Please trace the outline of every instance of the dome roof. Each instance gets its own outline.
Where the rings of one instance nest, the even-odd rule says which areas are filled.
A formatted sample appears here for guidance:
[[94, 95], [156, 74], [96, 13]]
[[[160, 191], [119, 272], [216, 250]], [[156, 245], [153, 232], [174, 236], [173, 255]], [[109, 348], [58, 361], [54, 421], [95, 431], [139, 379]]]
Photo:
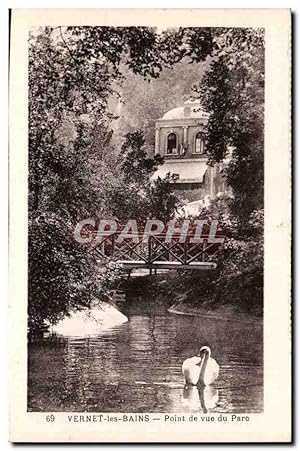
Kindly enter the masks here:
[[197, 100], [189, 100], [185, 102], [184, 102], [183, 106], [172, 109], [165, 113], [162, 117], [162, 119], [170, 120], [171, 119], [190, 119], [188, 118], [203, 119], [203, 118], [207, 119], [209, 118], [209, 114], [204, 111], [199, 101]]

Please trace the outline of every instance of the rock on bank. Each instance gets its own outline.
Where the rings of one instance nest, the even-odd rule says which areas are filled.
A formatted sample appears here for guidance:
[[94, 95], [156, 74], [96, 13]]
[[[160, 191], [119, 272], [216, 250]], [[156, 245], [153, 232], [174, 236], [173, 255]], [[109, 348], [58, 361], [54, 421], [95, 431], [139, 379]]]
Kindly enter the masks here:
[[57, 324], [52, 327], [52, 332], [63, 336], [86, 337], [99, 334], [105, 330], [119, 325], [128, 321], [128, 318], [123, 314], [113, 305], [104, 302], [90, 309], [85, 309], [78, 311], [71, 312], [69, 317], [66, 317]]

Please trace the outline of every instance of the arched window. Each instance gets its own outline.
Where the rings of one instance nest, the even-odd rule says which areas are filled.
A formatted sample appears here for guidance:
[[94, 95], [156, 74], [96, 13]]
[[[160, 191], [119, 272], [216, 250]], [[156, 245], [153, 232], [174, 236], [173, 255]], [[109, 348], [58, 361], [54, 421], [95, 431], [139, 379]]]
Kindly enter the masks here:
[[195, 141], [195, 153], [202, 154], [206, 153], [205, 152], [205, 144], [203, 136], [200, 131], [196, 134]]
[[177, 149], [177, 138], [175, 133], [170, 133], [167, 138], [167, 154], [171, 154], [176, 153]]

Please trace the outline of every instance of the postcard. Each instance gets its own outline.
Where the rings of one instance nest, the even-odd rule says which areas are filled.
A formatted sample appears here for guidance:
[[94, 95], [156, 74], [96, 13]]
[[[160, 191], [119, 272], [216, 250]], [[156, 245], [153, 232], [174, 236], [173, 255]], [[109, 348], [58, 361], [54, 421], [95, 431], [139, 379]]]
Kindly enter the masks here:
[[17, 9], [12, 10], [10, 54], [10, 246], [10, 441], [15, 442], [156, 443], [287, 443], [292, 441], [291, 398], [291, 12], [287, 9]]

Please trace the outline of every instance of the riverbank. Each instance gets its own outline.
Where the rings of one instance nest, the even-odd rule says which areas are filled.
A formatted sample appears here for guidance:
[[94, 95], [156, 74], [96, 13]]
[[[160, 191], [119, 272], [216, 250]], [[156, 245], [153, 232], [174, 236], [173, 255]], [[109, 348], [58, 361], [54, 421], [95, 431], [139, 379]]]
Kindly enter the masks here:
[[183, 272], [172, 271], [162, 274], [132, 278], [123, 282], [122, 288], [126, 293], [126, 305], [135, 312], [135, 308], [145, 311], [154, 306], [159, 309], [163, 309], [173, 314], [195, 316], [207, 316], [218, 319], [245, 322], [262, 320], [262, 304], [259, 299], [249, 304], [242, 298], [233, 298], [230, 302], [226, 301], [220, 296], [215, 295], [216, 290], [212, 280], [211, 290], [208, 289], [211, 273], [205, 272], [200, 273], [195, 271], [189, 272]]
[[104, 302], [99, 302], [93, 307], [89, 309], [85, 308], [81, 310], [71, 312], [69, 316], [64, 318], [55, 325], [51, 326], [50, 332], [66, 337], [76, 336], [77, 337], [85, 337], [98, 334], [103, 331], [120, 325], [123, 323], [128, 321], [128, 318], [113, 305], [103, 301]]
[[237, 310], [234, 306], [230, 305], [225, 305], [218, 308], [212, 309], [204, 309], [200, 307], [196, 308], [188, 304], [184, 304], [183, 301], [175, 304], [168, 309], [168, 312], [173, 314], [191, 316], [207, 317], [207, 318], [238, 322], [250, 322], [249, 321], [261, 322], [263, 319], [255, 315], [253, 315]]

